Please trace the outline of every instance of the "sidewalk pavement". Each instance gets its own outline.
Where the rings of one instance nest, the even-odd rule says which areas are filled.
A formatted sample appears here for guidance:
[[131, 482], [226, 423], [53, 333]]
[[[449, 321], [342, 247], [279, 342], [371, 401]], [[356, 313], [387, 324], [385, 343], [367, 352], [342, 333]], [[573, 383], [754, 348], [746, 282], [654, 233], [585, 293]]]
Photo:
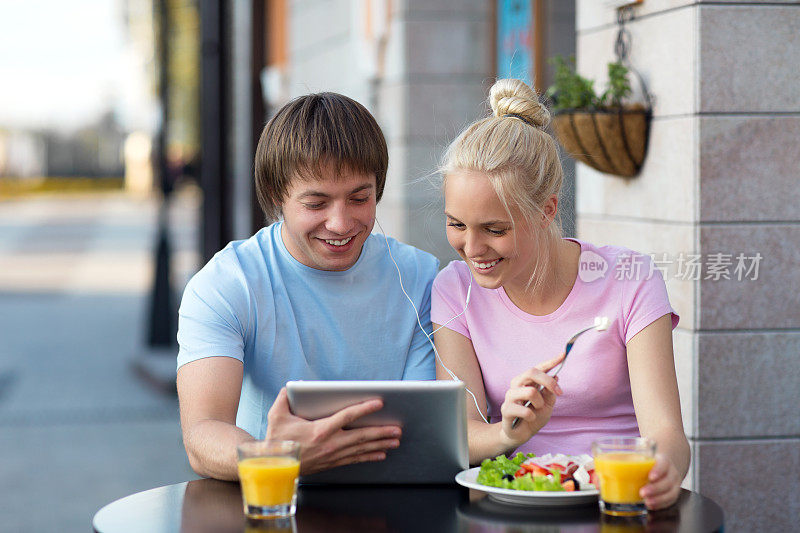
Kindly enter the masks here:
[[[0, 481], [0, 531], [91, 531], [91, 518], [100, 507], [128, 494], [197, 477], [189, 467], [182, 444], [176, 397], [149, 389], [131, 370], [132, 359], [147, 351], [145, 325], [153, 265], [157, 200], [136, 199], [118, 192], [39, 197], [0, 201]], [[177, 294], [197, 264], [196, 237], [199, 200], [197, 192], [185, 191], [175, 196], [172, 208], [173, 278]]]

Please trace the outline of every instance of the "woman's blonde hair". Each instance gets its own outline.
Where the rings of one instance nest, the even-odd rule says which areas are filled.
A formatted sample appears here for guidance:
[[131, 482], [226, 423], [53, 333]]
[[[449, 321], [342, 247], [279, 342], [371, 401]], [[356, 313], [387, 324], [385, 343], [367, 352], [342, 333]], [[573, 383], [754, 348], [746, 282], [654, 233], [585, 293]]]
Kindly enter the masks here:
[[[512, 209], [516, 208], [530, 226], [534, 228], [544, 214], [543, 205], [553, 195], [560, 196], [563, 179], [563, 172], [556, 143], [544, 129], [550, 121], [550, 113], [539, 102], [536, 92], [524, 82], [514, 79], [496, 80], [490, 91], [489, 100], [493, 115], [472, 123], [452, 142], [445, 152], [440, 169], [444, 181], [450, 173], [460, 171], [473, 171], [485, 174], [513, 221]], [[549, 266], [551, 249], [562, 236], [557, 218], [547, 226], [548, 231], [544, 236], [546, 255], [539, 257], [530, 284], [535, 283], [536, 273]]]

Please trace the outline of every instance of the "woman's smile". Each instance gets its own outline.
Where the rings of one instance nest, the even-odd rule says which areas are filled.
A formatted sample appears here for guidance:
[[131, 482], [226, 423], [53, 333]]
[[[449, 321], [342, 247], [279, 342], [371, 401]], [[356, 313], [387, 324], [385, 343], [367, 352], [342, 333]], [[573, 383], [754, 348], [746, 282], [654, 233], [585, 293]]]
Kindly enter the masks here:
[[469, 260], [473, 268], [476, 272], [483, 274], [487, 273], [493, 270], [496, 265], [503, 259], [499, 258], [490, 261], [482, 260]]

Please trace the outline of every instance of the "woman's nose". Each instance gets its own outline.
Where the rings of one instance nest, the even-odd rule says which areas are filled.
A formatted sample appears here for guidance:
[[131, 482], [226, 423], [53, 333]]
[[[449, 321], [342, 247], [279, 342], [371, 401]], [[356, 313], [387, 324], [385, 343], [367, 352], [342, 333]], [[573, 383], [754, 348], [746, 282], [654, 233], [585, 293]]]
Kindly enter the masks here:
[[480, 257], [485, 249], [485, 247], [479, 235], [477, 235], [473, 232], [468, 230], [465, 234], [464, 249], [464, 253], [469, 257]]

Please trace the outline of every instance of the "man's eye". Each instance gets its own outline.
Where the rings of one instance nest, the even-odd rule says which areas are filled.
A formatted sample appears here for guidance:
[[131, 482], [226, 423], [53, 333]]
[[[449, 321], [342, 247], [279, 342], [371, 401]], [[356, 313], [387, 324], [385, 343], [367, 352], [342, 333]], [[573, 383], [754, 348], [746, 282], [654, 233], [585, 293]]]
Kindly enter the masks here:
[[321, 202], [318, 203], [305, 203], [304, 206], [309, 209], [316, 210], [322, 208], [325, 204]]
[[352, 198], [352, 202], [357, 204], [361, 204], [365, 203], [369, 200], [369, 196], [365, 196], [365, 197]]

